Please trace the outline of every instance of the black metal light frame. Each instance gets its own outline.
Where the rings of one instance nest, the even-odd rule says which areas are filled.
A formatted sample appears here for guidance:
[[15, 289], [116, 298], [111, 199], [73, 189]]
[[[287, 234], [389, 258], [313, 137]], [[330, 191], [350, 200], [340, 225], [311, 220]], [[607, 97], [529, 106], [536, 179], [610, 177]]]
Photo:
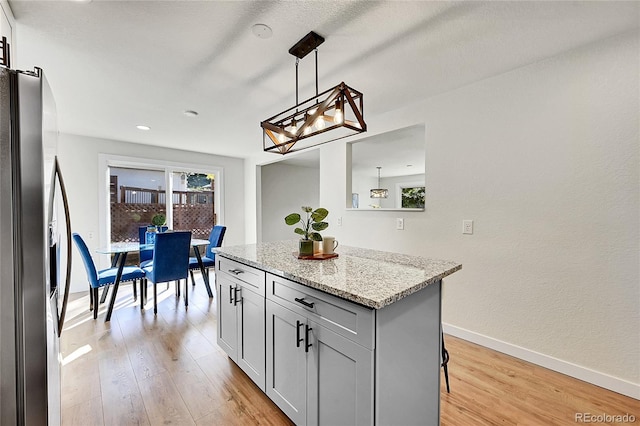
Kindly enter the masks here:
[[[265, 152], [271, 152], [283, 155], [354, 135], [359, 133], [366, 132], [367, 126], [364, 120], [363, 105], [363, 94], [342, 82], [330, 89], [318, 94], [317, 48], [325, 39], [314, 32], [310, 32], [290, 49], [289, 53], [297, 57], [296, 62], [296, 104], [292, 107], [260, 123], [263, 130], [263, 148]], [[316, 54], [316, 95], [302, 102], [298, 102], [298, 61], [314, 50]], [[331, 134], [326, 133], [333, 130]]]

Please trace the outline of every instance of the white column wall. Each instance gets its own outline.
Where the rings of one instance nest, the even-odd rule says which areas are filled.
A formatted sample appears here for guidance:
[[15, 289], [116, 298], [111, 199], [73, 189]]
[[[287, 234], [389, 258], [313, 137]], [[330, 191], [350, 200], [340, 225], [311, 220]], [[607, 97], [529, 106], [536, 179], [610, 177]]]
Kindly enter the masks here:
[[300, 206], [310, 206], [314, 209], [320, 207], [319, 202], [319, 168], [306, 167], [275, 163], [261, 166], [261, 178], [262, 198], [261, 202], [262, 224], [262, 242], [301, 238], [293, 232], [296, 227], [287, 225], [283, 220], [289, 213], [298, 213], [305, 217]]

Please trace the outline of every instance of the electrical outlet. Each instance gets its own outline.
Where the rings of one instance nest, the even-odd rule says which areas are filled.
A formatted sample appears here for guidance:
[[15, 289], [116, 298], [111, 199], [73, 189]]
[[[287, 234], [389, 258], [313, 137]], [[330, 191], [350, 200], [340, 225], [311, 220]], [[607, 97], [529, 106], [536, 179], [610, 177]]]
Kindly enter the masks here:
[[473, 234], [473, 220], [463, 220], [463, 234]]
[[404, 219], [402, 218], [397, 218], [396, 221], [396, 229], [399, 230], [404, 230]]
[[337, 226], [342, 226], [342, 217], [337, 217], [336, 222]]

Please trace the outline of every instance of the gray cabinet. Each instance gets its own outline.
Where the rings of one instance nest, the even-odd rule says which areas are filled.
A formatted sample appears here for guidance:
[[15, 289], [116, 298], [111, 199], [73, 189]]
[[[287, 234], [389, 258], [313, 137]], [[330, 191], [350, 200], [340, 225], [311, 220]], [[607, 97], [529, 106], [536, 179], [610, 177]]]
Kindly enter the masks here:
[[383, 307], [375, 310], [262, 270], [220, 256], [217, 261], [218, 344], [292, 421], [299, 425], [390, 425], [439, 424], [440, 366], [440, 325], [441, 281], [437, 280], [423, 289]]
[[304, 331], [303, 326], [305, 319], [302, 315], [296, 313], [268, 299], [266, 303], [267, 325], [266, 333], [267, 337], [266, 353], [267, 367], [266, 394], [297, 425], [306, 425], [306, 396], [307, 392], [306, 379], [306, 354], [303, 345], [304, 341], [303, 336]]
[[218, 274], [216, 277], [218, 321], [217, 324], [217, 343], [229, 356], [232, 360], [237, 361], [238, 328], [237, 309], [234, 303], [234, 292], [237, 285], [223, 274]]
[[265, 300], [264, 295], [260, 295], [252, 291], [246, 286], [241, 286], [238, 293], [239, 301], [237, 307], [238, 332], [237, 359], [234, 360], [247, 375], [264, 391], [265, 387]]
[[216, 277], [218, 322], [217, 337], [217, 343], [242, 370], [264, 391], [265, 387], [265, 315], [264, 272], [225, 259], [219, 262]]
[[373, 404], [374, 398], [373, 375], [373, 351], [362, 346], [310, 320], [309, 325], [311, 329], [309, 342], [312, 346], [309, 350], [307, 358], [307, 425], [373, 425]]
[[[297, 425], [360, 425], [373, 424], [373, 403], [374, 399], [373, 376], [373, 350], [329, 328], [328, 323], [336, 326], [354, 310], [360, 308], [348, 302], [325, 295], [326, 300], [321, 300], [300, 289], [298, 284], [268, 274], [269, 290], [267, 304], [267, 370], [266, 393]], [[318, 315], [318, 311], [343, 313], [335, 317]], [[350, 330], [338, 327], [346, 335], [353, 338], [354, 334]], [[292, 304], [284, 296], [292, 295]]]

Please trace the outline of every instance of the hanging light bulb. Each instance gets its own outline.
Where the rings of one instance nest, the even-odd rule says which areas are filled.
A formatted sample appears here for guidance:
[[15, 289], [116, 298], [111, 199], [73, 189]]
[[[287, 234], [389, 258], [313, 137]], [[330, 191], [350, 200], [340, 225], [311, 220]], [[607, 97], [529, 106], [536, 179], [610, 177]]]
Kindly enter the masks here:
[[342, 110], [340, 104], [339, 100], [336, 100], [335, 108], [334, 121], [335, 124], [342, 124], [344, 118]]
[[295, 119], [296, 118], [292, 118], [291, 127], [291, 133], [295, 135], [298, 129], [297, 127], [297, 123]]
[[278, 134], [278, 139], [280, 143], [283, 143], [285, 141], [284, 128], [282, 132]]
[[316, 129], [320, 130], [325, 128], [326, 125], [324, 119], [322, 115], [316, 119], [315, 124]]

